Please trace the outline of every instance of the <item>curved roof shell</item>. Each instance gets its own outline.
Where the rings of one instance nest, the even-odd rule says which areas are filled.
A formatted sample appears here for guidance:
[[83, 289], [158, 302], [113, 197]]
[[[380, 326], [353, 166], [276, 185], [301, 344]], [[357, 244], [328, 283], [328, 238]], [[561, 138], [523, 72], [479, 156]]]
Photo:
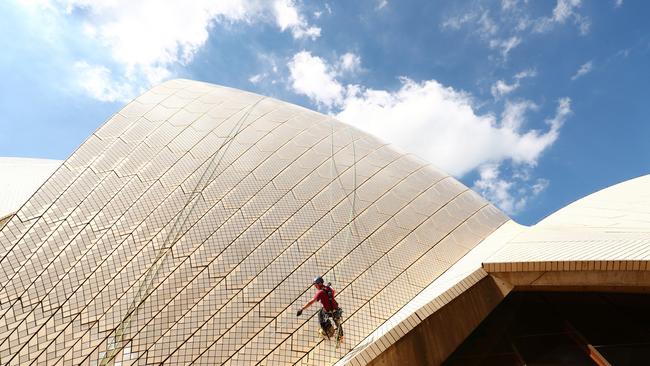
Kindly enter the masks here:
[[61, 165], [62, 161], [56, 160], [7, 157], [0, 157], [0, 218], [13, 213], [17, 211], [27, 200], [45, 181]]
[[[0, 305], [0, 356], [5, 363], [98, 364], [115, 361], [142, 364], [329, 364], [354, 359], [357, 365], [374, 341], [403, 324], [392, 319], [402, 309], [420, 310], [430, 300], [414, 302], [431, 284], [509, 218], [462, 184], [413, 156], [399, 152], [375, 138], [321, 114], [300, 107], [247, 92], [184, 80], [173, 80], [156, 87], [127, 105], [93, 134], [29, 200], [0, 232]], [[344, 312], [345, 342], [341, 349], [318, 337], [314, 307], [300, 318], [294, 312], [314, 295], [310, 279], [319, 274], [332, 282]]]
[[645, 175], [601, 190], [579, 200], [559, 210], [532, 227], [526, 229], [504, 244], [501, 249], [485, 261], [484, 268], [489, 272], [507, 275], [507, 280], [518, 286], [539, 288], [556, 286], [586, 288], [594, 290], [608, 290], [634, 287], [638, 289], [650, 286], [650, 276], [645, 273], [650, 267], [650, 175]]

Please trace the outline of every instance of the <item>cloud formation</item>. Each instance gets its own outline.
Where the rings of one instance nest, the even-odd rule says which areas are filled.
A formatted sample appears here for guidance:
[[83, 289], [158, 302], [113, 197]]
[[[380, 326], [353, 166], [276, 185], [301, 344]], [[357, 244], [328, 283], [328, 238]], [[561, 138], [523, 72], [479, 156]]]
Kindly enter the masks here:
[[590, 19], [578, 13], [577, 10], [581, 5], [581, 0], [557, 0], [556, 6], [554, 8], [551, 16], [547, 17], [543, 17], [536, 20], [533, 29], [535, 32], [542, 33], [550, 31], [556, 24], [565, 24], [568, 20], [572, 19], [580, 31], [580, 33], [584, 35], [588, 33], [591, 25]]
[[536, 71], [532, 69], [528, 69], [517, 73], [514, 77], [514, 82], [510, 84], [503, 80], [497, 80], [491, 87], [491, 93], [493, 97], [497, 100], [504, 96], [508, 95], [520, 87], [521, 80], [527, 78], [536, 76]]
[[[549, 126], [549, 131], [538, 139], [537, 149], [532, 149], [534, 158], [524, 164], [515, 165], [514, 174], [504, 178], [501, 167], [505, 162], [488, 162], [478, 167], [479, 177], [474, 183], [473, 188], [482, 195], [507, 213], [513, 215], [523, 210], [528, 202], [537, 196], [549, 186], [549, 180], [541, 178], [531, 181], [530, 172], [531, 168], [535, 166], [538, 158], [558, 137], [560, 128], [572, 112], [570, 107], [571, 99], [563, 98], [558, 101], [555, 116], [545, 121]], [[520, 125], [522, 116], [525, 110], [530, 108], [534, 109], [536, 106], [518, 104], [507, 106], [502, 123], [506, 125], [514, 123], [513, 129], [517, 129]]]
[[[41, 9], [58, 17], [61, 22], [79, 23], [80, 33], [94, 44], [99, 52], [107, 52], [111, 59], [100, 65], [83, 58], [76, 60], [71, 68], [82, 70], [77, 81], [91, 96], [103, 101], [112, 100], [128, 100], [143, 89], [168, 78], [173, 72], [174, 67], [188, 65], [194, 58], [197, 52], [208, 40], [211, 27], [239, 22], [249, 24], [259, 22], [274, 24], [282, 32], [289, 31], [295, 39], [314, 39], [320, 36], [321, 28], [309, 25], [296, 3], [291, 0], [262, 1], [256, 0], [225, 0], [221, 1], [201, 0], [188, 1], [180, 0], [141, 0], [137, 1], [123, 0], [40, 0], [36, 3]], [[134, 88], [106, 87], [111, 92], [99, 93], [89, 86], [98, 80], [100, 76], [113, 86], [132, 84]], [[26, 4], [35, 4], [27, 0]]]
[[502, 175], [499, 164], [485, 164], [479, 168], [479, 179], [476, 180], [472, 188], [511, 216], [522, 211], [530, 200], [536, 197], [548, 187], [549, 181], [540, 177], [531, 183], [530, 178], [526, 175], [519, 174], [506, 180]]
[[500, 50], [501, 56], [506, 59], [511, 50], [517, 47], [521, 42], [521, 37], [513, 36], [506, 39], [491, 39], [489, 43], [490, 48]]
[[344, 95], [345, 89], [336, 79], [336, 68], [327, 64], [325, 60], [306, 51], [301, 51], [293, 56], [287, 65], [290, 72], [291, 87], [294, 92], [307, 96], [318, 105], [330, 108], [335, 105], [341, 105]]
[[313, 40], [321, 36], [321, 28], [309, 25], [292, 0], [276, 0], [273, 5], [276, 17], [276, 23], [282, 31], [290, 29], [294, 38], [298, 39], [305, 38], [309, 38]]
[[91, 65], [84, 61], [79, 61], [74, 64], [74, 69], [78, 76], [77, 80], [78, 86], [90, 96], [95, 99], [104, 102], [127, 102], [136, 92], [132, 84], [125, 82], [119, 82], [114, 80], [110, 69], [104, 66], [98, 65]]
[[351, 72], [353, 73], [359, 71], [361, 67], [361, 59], [359, 55], [349, 52], [340, 56], [339, 63], [339, 68], [341, 72]]
[[580, 67], [576, 72], [571, 78], [571, 80], [575, 80], [589, 73], [593, 70], [593, 61], [589, 61], [580, 66]]
[[[534, 103], [527, 101], [508, 103], [500, 120], [490, 114], [480, 114], [476, 112], [471, 95], [445, 86], [434, 80], [418, 82], [405, 77], [401, 77], [401, 87], [397, 90], [378, 90], [356, 85], [344, 85], [336, 79], [335, 67], [329, 65], [325, 60], [306, 51], [301, 51], [294, 56], [288, 65], [291, 75], [291, 88], [295, 92], [306, 96], [318, 105], [332, 109], [338, 118], [395, 144], [408, 151], [414, 152], [455, 176], [462, 176], [484, 164], [509, 160], [517, 164], [535, 165], [541, 153], [554, 143], [564, 121], [570, 112], [570, 100], [566, 98], [559, 101], [558, 115], [546, 121], [548, 127], [546, 131], [522, 129], [527, 112], [537, 108]], [[468, 141], [472, 144], [459, 144], [458, 141]], [[519, 76], [528, 75], [532, 71], [527, 71]]]
[[[470, 94], [443, 85], [435, 80], [415, 81], [405, 77], [400, 78], [401, 86], [396, 90], [379, 90], [351, 84], [345, 85], [338, 80], [336, 71], [340, 66], [330, 64], [325, 60], [305, 50], [295, 54], [288, 64], [292, 90], [298, 94], [305, 95], [318, 105], [325, 108], [339, 119], [392, 143], [404, 150], [415, 153], [445, 171], [457, 177], [461, 177], [473, 171], [479, 171], [479, 178], [475, 183], [477, 189], [507, 212], [514, 213], [522, 209], [528, 199], [540, 193], [548, 183], [542, 184], [544, 180], [531, 181], [529, 172], [537, 163], [539, 158], [557, 139], [561, 128], [571, 112], [569, 97], [560, 99], [554, 116], [545, 121], [547, 127], [543, 130], [525, 128], [529, 113], [540, 109], [531, 101], [506, 102], [504, 110], [499, 119], [492, 114], [478, 114]], [[515, 75], [517, 81], [535, 75], [535, 70], [525, 70]], [[508, 165], [511, 177], [503, 177], [502, 168]]]
[[547, 16], [532, 16], [528, 1], [508, 0], [502, 0], [500, 6], [486, 10], [480, 1], [472, 2], [462, 14], [446, 17], [441, 24], [442, 30], [452, 30], [457, 31], [464, 28], [484, 42], [490, 49], [498, 51], [501, 57], [500, 61], [507, 60], [510, 52], [522, 44], [531, 33], [547, 33], [557, 26], [571, 21], [577, 26], [580, 34], [584, 35], [589, 32], [591, 24], [589, 17], [583, 15], [578, 11], [581, 6], [581, 0], [557, 0], [551, 14]]

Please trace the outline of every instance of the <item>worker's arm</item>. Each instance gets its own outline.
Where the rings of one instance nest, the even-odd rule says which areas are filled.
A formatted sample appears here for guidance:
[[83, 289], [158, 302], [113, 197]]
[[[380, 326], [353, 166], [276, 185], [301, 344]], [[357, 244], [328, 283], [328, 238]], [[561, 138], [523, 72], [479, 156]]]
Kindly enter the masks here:
[[315, 303], [318, 299], [317, 295], [308, 302], [297, 312], [297, 316], [300, 316], [304, 310], [308, 308]]

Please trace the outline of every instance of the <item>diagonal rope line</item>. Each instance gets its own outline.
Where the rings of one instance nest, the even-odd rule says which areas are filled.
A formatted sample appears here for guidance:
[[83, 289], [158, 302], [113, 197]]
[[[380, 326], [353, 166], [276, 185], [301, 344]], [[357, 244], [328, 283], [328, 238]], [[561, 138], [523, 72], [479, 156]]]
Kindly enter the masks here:
[[[353, 183], [353, 187], [351, 191], [352, 199], [351, 208], [348, 223], [349, 230], [347, 230], [347, 236], [345, 240], [346, 242], [351, 240], [353, 235], [354, 235], [353, 230], [358, 233], [355, 217], [356, 217], [357, 178], [357, 174], [356, 141], [352, 129], [349, 129], [352, 142], [351, 144], [352, 148], [353, 162], [352, 161]], [[334, 156], [334, 120], [332, 120], [331, 147], [331, 159], [334, 172], [333, 181], [337, 180], [345, 192], [344, 184], [341, 179], [341, 174], [336, 166]], [[336, 284], [336, 272], [332, 266], [332, 276]], [[330, 199], [330, 205], [332, 207], [333, 193], [331, 190]], [[333, 232], [332, 222], [330, 220], [330, 232]], [[333, 236], [331, 240], [335, 239]]]
[[[153, 262], [146, 271], [144, 278], [138, 288], [138, 290], [129, 306], [125, 315], [116, 329], [112, 344], [107, 345], [110, 350], [100, 362], [99, 365], [107, 365], [123, 347], [122, 343], [125, 331], [129, 327], [131, 320], [148, 296], [155, 279], [165, 259], [175, 243], [180, 239], [183, 226], [185, 225], [204, 190], [214, 178], [228, 150], [237, 136], [241, 133], [246, 122], [252, 111], [266, 96], [255, 102], [247, 109], [229, 132], [229, 136], [209, 158], [210, 159], [205, 169], [196, 184], [195, 188], [190, 192], [190, 196], [174, 221], [171, 229], [162, 244]], [[216, 165], [212, 170], [211, 167], [216, 159]], [[210, 173], [207, 179], [205, 177], [208, 172]]]

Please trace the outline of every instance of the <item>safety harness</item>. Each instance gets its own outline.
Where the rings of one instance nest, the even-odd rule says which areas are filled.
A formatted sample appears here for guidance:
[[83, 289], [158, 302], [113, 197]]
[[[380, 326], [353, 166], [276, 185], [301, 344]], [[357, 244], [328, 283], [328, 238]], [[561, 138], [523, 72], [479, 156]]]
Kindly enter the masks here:
[[337, 311], [338, 307], [338, 303], [334, 300], [334, 296], [332, 288], [331, 288], [329, 282], [323, 289], [328, 297], [329, 304], [330, 304], [332, 308], [331, 312]]

